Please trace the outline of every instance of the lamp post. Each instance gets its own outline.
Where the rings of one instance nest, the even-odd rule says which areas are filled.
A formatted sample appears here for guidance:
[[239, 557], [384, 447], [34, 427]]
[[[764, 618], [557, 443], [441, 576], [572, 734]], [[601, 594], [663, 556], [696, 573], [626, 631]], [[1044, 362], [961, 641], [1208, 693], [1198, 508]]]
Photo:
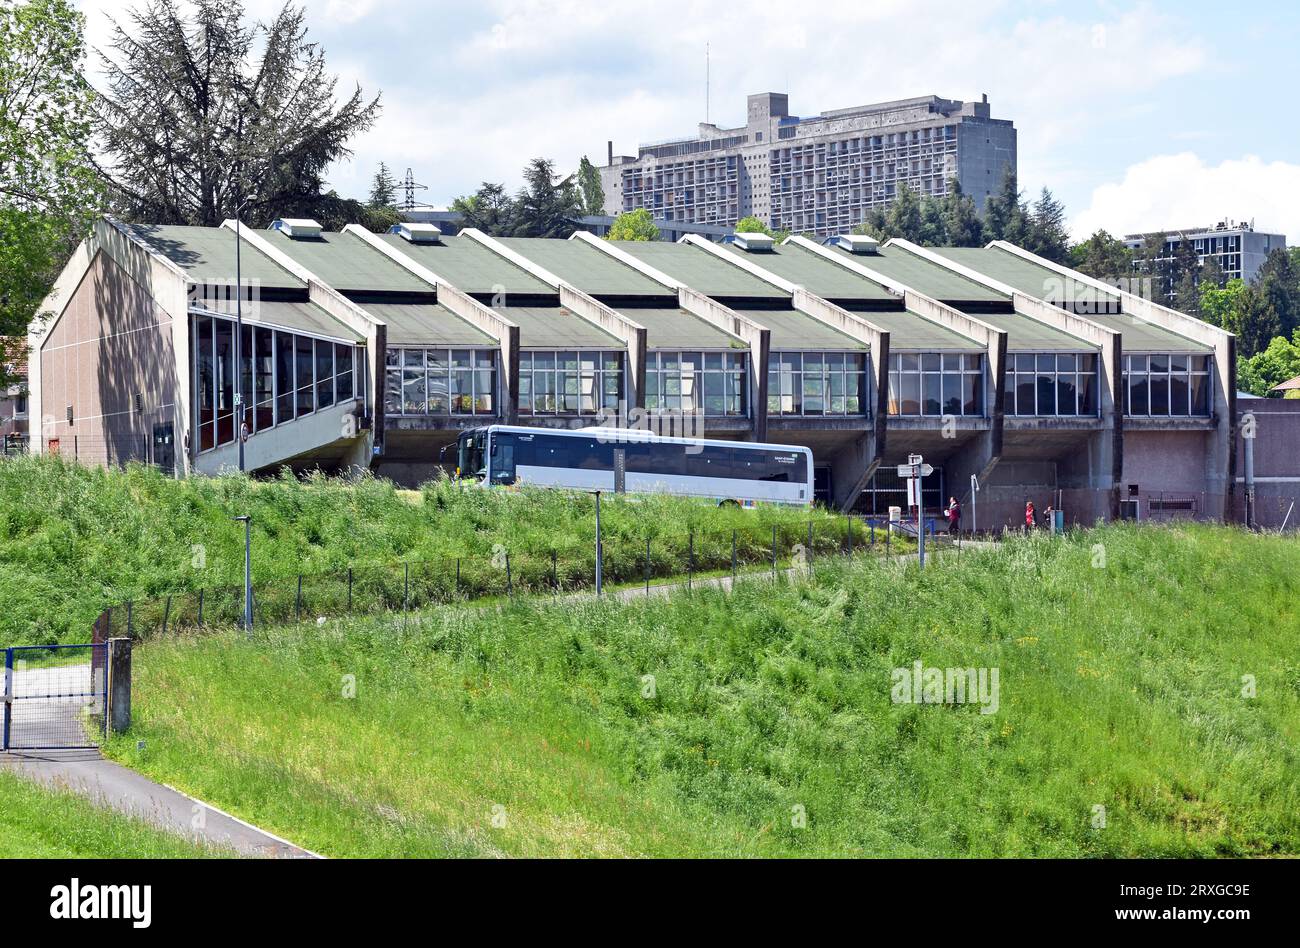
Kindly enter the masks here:
[[244, 606], [242, 623], [247, 637], [251, 637], [253, 626], [253, 607], [251, 573], [251, 516], [245, 515], [233, 518], [233, 520], [244, 524], [245, 543], [244, 560]]
[[236, 209], [235, 219], [236, 251], [236, 317], [237, 325], [234, 350], [235, 356], [235, 403], [237, 422], [235, 431], [238, 442], [238, 469], [241, 474], [245, 471], [244, 431], [246, 422], [246, 416], [244, 407], [242, 333], [243, 328], [242, 315], [242, 283], [241, 250], [242, 241], [240, 220], [244, 203], [242, 198]]
[[601, 493], [598, 489], [595, 493], [595, 512], [596, 528], [595, 551], [595, 583], [597, 596], [601, 596], [603, 592], [603, 557], [600, 512], [600, 503]]

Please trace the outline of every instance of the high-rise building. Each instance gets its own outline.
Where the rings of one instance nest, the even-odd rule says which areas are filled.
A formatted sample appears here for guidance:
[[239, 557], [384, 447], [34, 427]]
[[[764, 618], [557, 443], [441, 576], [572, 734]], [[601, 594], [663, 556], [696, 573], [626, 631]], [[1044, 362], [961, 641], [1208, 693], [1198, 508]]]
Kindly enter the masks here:
[[807, 118], [790, 115], [786, 94], [765, 93], [748, 96], [747, 124], [733, 129], [702, 123], [695, 137], [640, 146], [637, 156], [615, 156], [610, 143], [609, 164], [600, 170], [609, 215], [646, 207], [655, 218], [730, 226], [747, 215], [757, 216], [774, 228], [824, 236], [845, 232], [861, 222], [870, 208], [891, 202], [900, 183], [931, 196], [944, 196], [953, 178], [981, 209], [987, 197], [999, 187], [1005, 167], [1016, 168], [1016, 131], [1011, 120], [991, 118], [987, 95], [978, 103], [928, 96], [835, 110]]
[[[1273, 249], [1286, 249], [1286, 237], [1282, 234], [1273, 234], [1255, 231], [1253, 223], [1238, 223], [1224, 219], [1212, 227], [1197, 227], [1165, 231], [1163, 252], [1155, 258], [1155, 263], [1167, 263], [1174, 259], [1179, 244], [1184, 240], [1190, 242], [1200, 264], [1204, 265], [1211, 258], [1216, 259], [1228, 279], [1239, 278], [1250, 282]], [[1124, 239], [1127, 246], [1136, 251], [1144, 247], [1146, 241], [1158, 233], [1127, 234]], [[1149, 262], [1137, 261], [1134, 268], [1140, 270], [1149, 266]]]

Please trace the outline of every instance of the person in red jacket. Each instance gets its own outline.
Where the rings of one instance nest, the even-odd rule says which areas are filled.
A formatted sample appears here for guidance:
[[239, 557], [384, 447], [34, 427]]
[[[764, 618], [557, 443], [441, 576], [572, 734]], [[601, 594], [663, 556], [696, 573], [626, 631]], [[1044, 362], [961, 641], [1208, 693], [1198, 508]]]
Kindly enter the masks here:
[[1025, 511], [1025, 526], [1026, 532], [1031, 532], [1035, 526], [1035, 509], [1032, 501], [1027, 501]]

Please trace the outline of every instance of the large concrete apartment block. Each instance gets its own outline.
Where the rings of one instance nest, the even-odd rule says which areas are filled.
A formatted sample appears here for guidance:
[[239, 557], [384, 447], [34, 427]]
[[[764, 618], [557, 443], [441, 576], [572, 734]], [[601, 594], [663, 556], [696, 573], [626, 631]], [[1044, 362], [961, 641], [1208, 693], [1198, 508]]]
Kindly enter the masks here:
[[786, 94], [765, 93], [748, 96], [746, 125], [731, 129], [701, 123], [695, 137], [641, 146], [636, 156], [614, 156], [612, 143], [608, 165], [601, 170], [608, 215], [645, 207], [658, 219], [726, 226], [752, 214], [777, 228], [823, 236], [850, 231], [872, 207], [890, 202], [903, 182], [924, 195], [944, 196], [954, 177], [980, 207], [999, 185], [1005, 168], [1016, 168], [1016, 130], [1010, 120], [992, 118], [988, 101], [966, 102], [929, 96], [829, 111], [806, 119], [791, 115]]
[[[1063, 504], [1071, 523], [1130, 515], [1233, 516], [1240, 491], [1232, 335], [999, 242], [984, 248], [930, 248], [851, 237], [715, 243], [694, 233], [676, 242], [607, 241], [581, 231], [568, 240], [496, 238], [470, 230], [451, 237], [415, 223], [379, 235], [355, 226], [330, 234], [309, 221], [279, 220], [271, 230], [128, 225], [105, 219], [74, 254], [27, 340], [32, 450], [110, 466], [142, 460], [180, 476], [218, 473], [238, 464], [240, 442], [249, 472], [368, 469], [411, 487], [445, 469], [439, 454], [465, 430], [495, 423], [571, 428], [617, 423], [715, 438], [804, 445], [813, 451], [818, 501], [879, 518], [907, 501], [895, 465], [918, 453], [937, 469], [925, 486], [926, 506], [936, 512], [951, 495], [969, 503], [974, 478], [981, 528], [1022, 524], [1024, 502]], [[1281, 486], [1294, 448], [1258, 453], [1256, 475]], [[232, 293], [237, 245], [243, 278], [253, 290]], [[1293, 418], [1269, 418], [1269, 430], [1294, 435]]]
[[[1174, 259], [1179, 243], [1189, 240], [1201, 266], [1211, 259], [1218, 261], [1228, 279], [1238, 278], [1250, 282], [1273, 249], [1286, 249], [1286, 235], [1255, 231], [1253, 223], [1240, 224], [1225, 220], [1211, 227], [1177, 228], [1164, 233], [1164, 245], [1156, 259], [1157, 263], [1169, 263]], [[1125, 245], [1136, 252], [1142, 250], [1155, 233], [1125, 235]], [[1169, 292], [1173, 288], [1166, 286], [1164, 291]], [[1135, 262], [1135, 270], [1142, 265]]]

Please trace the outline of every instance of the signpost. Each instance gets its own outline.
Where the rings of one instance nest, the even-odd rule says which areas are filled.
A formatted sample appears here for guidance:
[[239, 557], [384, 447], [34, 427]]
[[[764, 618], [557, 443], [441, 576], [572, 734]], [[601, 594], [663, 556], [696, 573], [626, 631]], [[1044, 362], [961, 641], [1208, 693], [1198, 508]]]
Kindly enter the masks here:
[[971, 523], [972, 537], [974, 540], [976, 528], [976, 496], [980, 488], [977, 475], [972, 473], [970, 477], [971, 489]]
[[923, 457], [918, 454], [911, 454], [908, 459], [908, 463], [897, 466], [898, 477], [907, 480], [909, 504], [915, 508], [917, 529], [919, 567], [923, 569], [925, 564], [925, 537], [922, 488], [923, 478], [933, 473], [933, 466], [923, 463]]

